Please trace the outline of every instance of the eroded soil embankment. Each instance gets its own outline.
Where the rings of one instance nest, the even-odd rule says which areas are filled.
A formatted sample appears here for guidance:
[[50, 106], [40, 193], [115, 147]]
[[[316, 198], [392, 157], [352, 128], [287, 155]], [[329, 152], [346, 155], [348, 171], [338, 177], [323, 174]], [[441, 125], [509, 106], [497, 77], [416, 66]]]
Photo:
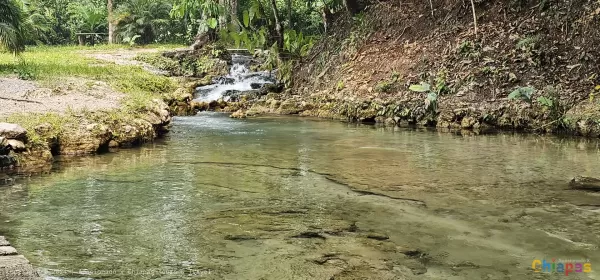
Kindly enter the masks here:
[[[600, 68], [598, 46], [600, 42], [600, 3], [596, 1], [543, 2], [535, 1], [499, 2], [490, 1], [476, 2], [477, 33], [473, 25], [470, 3], [466, 1], [433, 1], [433, 10], [422, 2], [404, 1], [400, 3], [387, 1], [370, 5], [362, 15], [352, 18], [342, 14], [338, 16], [331, 33], [318, 43], [307, 58], [294, 71], [294, 96], [289, 102], [300, 100], [306, 102], [298, 109], [308, 115], [341, 117], [353, 120], [386, 122], [395, 124], [404, 122], [436, 127], [475, 129], [489, 127], [550, 132], [566, 131], [570, 133], [594, 137], [600, 136], [600, 103], [596, 95], [600, 93]], [[409, 89], [414, 85], [421, 85], [421, 88]]]

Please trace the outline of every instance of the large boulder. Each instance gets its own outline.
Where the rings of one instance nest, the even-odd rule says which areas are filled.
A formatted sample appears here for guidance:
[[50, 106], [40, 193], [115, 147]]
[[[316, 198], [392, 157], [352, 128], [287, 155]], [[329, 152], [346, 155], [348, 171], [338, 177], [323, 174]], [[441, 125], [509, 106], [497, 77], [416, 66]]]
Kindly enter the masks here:
[[0, 123], [0, 136], [9, 139], [15, 139], [25, 141], [27, 140], [27, 131], [22, 127], [16, 124], [6, 123]]

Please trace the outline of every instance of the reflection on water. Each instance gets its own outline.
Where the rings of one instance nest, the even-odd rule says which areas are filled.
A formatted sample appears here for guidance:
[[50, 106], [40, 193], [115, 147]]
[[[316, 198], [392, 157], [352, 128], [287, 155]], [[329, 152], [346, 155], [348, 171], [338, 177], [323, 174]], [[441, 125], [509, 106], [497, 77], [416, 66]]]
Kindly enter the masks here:
[[[176, 118], [172, 132], [163, 141], [138, 149], [62, 162], [54, 173], [0, 188], [0, 233], [8, 236], [20, 251], [47, 275], [61, 279], [562, 279], [562, 274], [536, 273], [531, 268], [533, 259], [590, 259], [593, 268], [600, 269], [599, 194], [566, 190], [566, 182], [574, 175], [598, 176], [600, 172], [598, 143], [592, 141], [516, 135], [467, 136], [394, 128], [384, 128], [291, 118], [235, 120], [214, 113], [192, 117]], [[600, 279], [598, 273], [570, 273], [569, 279]]]

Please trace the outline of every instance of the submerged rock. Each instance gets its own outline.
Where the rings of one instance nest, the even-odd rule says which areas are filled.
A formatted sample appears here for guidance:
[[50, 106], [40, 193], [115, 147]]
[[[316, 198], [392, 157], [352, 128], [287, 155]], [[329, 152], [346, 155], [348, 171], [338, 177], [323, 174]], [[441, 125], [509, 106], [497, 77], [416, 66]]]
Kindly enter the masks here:
[[596, 178], [579, 176], [576, 176], [570, 181], [569, 185], [571, 189], [582, 190], [591, 191], [595, 191], [600, 192], [600, 179]]

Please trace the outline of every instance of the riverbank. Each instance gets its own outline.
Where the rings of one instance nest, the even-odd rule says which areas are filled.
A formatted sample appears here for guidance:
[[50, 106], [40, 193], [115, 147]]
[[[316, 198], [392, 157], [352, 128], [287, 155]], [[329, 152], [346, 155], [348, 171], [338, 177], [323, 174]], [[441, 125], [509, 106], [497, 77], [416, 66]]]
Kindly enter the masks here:
[[3, 169], [37, 170], [50, 164], [54, 156], [91, 154], [134, 146], [151, 141], [167, 131], [172, 113], [164, 100], [180, 86], [182, 79], [166, 77], [158, 70], [145, 63], [133, 59], [140, 54], [157, 53], [177, 46], [154, 46], [147, 48], [125, 48], [121, 46], [102, 46], [98, 47], [36, 47], [30, 49], [18, 58], [8, 54], [0, 55], [0, 111], [0, 122], [17, 125], [15, 129], [27, 131], [16, 140], [5, 131], [1, 136], [7, 140], [0, 143]]
[[312, 51], [293, 71], [294, 85], [292, 92], [314, 107], [305, 110], [307, 115], [341, 116], [351, 120], [397, 124], [404, 123], [442, 128], [477, 129], [495, 128], [550, 133], [564, 133], [595, 138], [600, 136], [600, 100], [596, 97], [600, 92], [599, 66], [597, 53], [600, 3], [596, 1], [581, 1], [576, 6], [572, 3], [540, 3], [536, 1], [476, 3], [477, 27], [473, 26], [472, 9], [467, 1], [449, 5], [442, 1], [432, 1], [430, 6], [410, 1], [405, 3], [380, 2], [370, 5], [362, 14], [352, 18], [344, 13], [338, 15], [330, 33], [317, 44]]
[[250, 103], [227, 106], [241, 108], [234, 117], [244, 117], [264, 113], [296, 114], [390, 125], [413, 125], [455, 130], [484, 131], [492, 129], [511, 130], [539, 133], [558, 133], [596, 138], [600, 137], [600, 99], [596, 98], [600, 92], [600, 71], [597, 52], [600, 3], [592, 1], [582, 1], [576, 5], [569, 3], [540, 3], [535, 1], [480, 3], [475, 4], [478, 26], [474, 27], [470, 4], [466, 2], [449, 5], [445, 2], [432, 1], [430, 6], [417, 2], [395, 3], [389, 2], [375, 2], [354, 18], [342, 11], [332, 20], [331, 31], [316, 44], [311, 53], [302, 59], [291, 72], [293, 86], [287, 93], [262, 97]]

